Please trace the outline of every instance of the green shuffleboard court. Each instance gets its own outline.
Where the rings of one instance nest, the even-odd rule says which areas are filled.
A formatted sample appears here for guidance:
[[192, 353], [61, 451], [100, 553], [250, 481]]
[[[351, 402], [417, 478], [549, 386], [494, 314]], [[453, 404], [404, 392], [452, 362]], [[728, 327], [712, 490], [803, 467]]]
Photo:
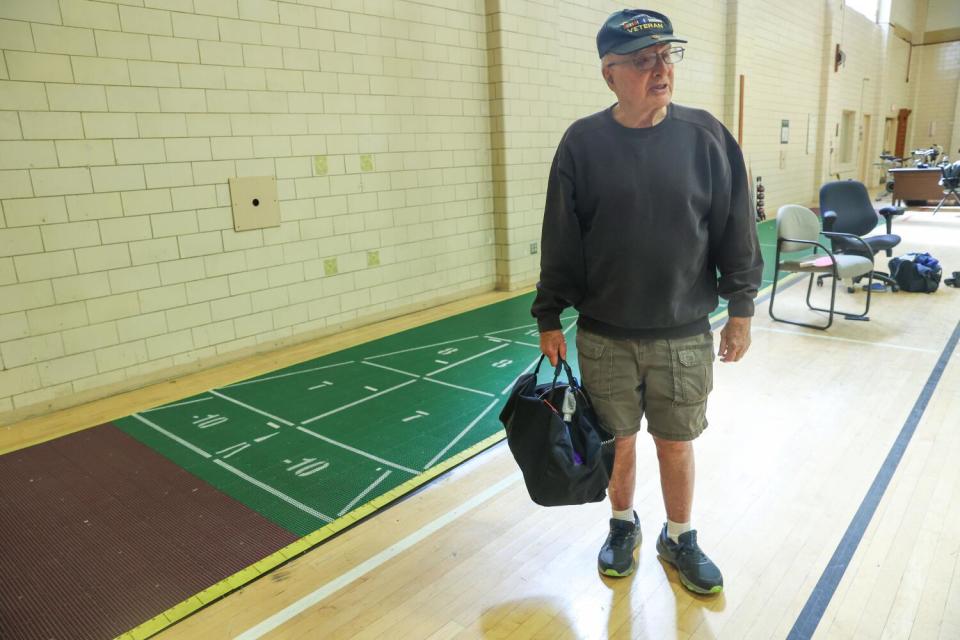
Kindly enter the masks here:
[[[156, 408], [114, 421], [118, 427], [224, 492], [292, 532], [304, 536], [339, 519], [379, 497], [503, 432], [497, 417], [505, 397], [520, 374], [531, 369], [539, 357], [538, 332], [529, 312], [533, 294], [527, 294]], [[570, 349], [569, 359], [575, 366], [574, 312], [569, 309], [562, 320]], [[764, 254], [771, 253], [773, 224], [761, 222], [760, 231]], [[714, 314], [725, 310], [723, 302]]]
[[[539, 356], [537, 329], [529, 315], [530, 295], [520, 297], [417, 328], [114, 421], [118, 427], [211, 484], [294, 533], [305, 536], [503, 431], [497, 418], [505, 394], [522, 372], [531, 368]], [[566, 315], [564, 328], [573, 328], [575, 316]]]
[[[533, 293], [520, 296], [148, 410], [114, 421], [117, 427], [206, 482], [299, 537], [297, 542], [197, 595], [124, 635], [132, 638], [146, 636], [306, 550], [464, 460], [503, 439], [504, 433], [497, 416], [516, 378], [533, 368], [539, 358], [538, 331], [529, 311]], [[763, 288], [771, 284], [776, 231], [772, 222], [759, 223], [760, 242], [765, 261]], [[561, 319], [568, 338], [568, 357], [576, 373], [575, 312], [569, 309]], [[723, 302], [711, 317], [720, 318], [727, 308]], [[541, 379], [550, 374], [548, 365], [541, 370]]]

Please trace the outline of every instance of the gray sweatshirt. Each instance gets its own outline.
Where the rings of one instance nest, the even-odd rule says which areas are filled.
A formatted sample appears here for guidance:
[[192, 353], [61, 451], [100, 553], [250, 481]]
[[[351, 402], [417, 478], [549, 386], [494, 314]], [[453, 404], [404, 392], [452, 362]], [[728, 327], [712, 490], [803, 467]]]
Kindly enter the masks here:
[[709, 330], [708, 314], [718, 306], [718, 294], [728, 300], [729, 316], [751, 317], [763, 267], [741, 149], [724, 126], [706, 111], [670, 104], [666, 118], [651, 128], [626, 128], [614, 120], [611, 107], [576, 122], [565, 132], [556, 153], [549, 176], [542, 235], [541, 273], [532, 310], [541, 331], [560, 329], [559, 314], [568, 306], [577, 308], [580, 326], [610, 337], [648, 338], [686, 337]]

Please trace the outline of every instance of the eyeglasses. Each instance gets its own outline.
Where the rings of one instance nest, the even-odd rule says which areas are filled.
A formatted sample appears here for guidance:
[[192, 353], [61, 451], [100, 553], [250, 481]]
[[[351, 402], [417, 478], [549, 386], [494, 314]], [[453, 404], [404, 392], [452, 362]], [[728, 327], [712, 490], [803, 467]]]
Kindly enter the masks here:
[[606, 66], [613, 66], [623, 64], [632, 64], [637, 71], [645, 71], [651, 69], [656, 66], [658, 58], [668, 65], [672, 65], [683, 60], [684, 48], [680, 47], [675, 47], [660, 53], [639, 55], [632, 57], [627, 60], [615, 62], [610, 62]]

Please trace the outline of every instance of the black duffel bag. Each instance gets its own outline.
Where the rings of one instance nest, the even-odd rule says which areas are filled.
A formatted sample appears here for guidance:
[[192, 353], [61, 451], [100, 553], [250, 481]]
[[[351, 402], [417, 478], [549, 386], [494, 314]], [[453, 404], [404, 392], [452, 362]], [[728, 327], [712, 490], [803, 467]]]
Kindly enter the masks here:
[[[521, 470], [531, 499], [542, 506], [574, 505], [604, 500], [613, 465], [614, 453], [613, 436], [601, 426], [586, 391], [579, 385], [568, 364], [562, 359], [558, 362], [552, 382], [538, 385], [537, 375], [544, 358], [542, 355], [534, 371], [519, 376], [499, 417], [505, 428], [509, 447]], [[568, 380], [566, 384], [559, 381], [561, 370], [566, 370]]]
[[942, 275], [942, 268], [938, 260], [927, 253], [909, 253], [902, 256], [895, 257], [888, 261], [889, 273], [901, 291], [931, 293], [938, 289]]

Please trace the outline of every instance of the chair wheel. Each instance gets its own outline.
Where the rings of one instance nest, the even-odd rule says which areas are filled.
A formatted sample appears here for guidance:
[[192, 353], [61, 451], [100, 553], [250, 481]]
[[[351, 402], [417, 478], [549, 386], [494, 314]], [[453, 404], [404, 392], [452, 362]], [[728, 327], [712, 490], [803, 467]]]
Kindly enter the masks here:
[[855, 293], [856, 289], [852, 286], [848, 286], [847, 288], [847, 292], [850, 293]]
[[892, 284], [893, 285], [890, 285], [892, 293], [893, 292], [898, 292], [900, 289], [898, 285]]

